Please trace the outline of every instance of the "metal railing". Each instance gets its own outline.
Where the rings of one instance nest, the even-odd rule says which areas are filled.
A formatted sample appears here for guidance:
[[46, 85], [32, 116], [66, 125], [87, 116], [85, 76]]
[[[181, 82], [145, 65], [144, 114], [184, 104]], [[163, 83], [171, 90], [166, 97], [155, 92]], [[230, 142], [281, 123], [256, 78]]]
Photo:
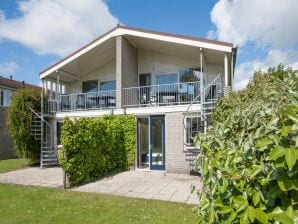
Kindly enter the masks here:
[[[203, 89], [195, 98], [193, 102], [189, 104], [184, 114], [184, 126], [186, 133], [184, 145], [187, 147], [194, 148], [193, 140], [196, 134], [200, 132], [201, 133], [205, 132], [210, 121], [211, 110], [212, 110], [214, 105], [220, 97], [224, 96], [221, 74], [219, 74], [216, 78]], [[195, 102], [200, 101], [201, 104], [199, 105]], [[203, 99], [203, 101], [200, 100]]]
[[165, 84], [159, 85], [143, 86], [137, 87], [123, 88], [122, 93], [123, 105], [126, 107], [132, 107], [153, 106], [160, 106], [173, 105], [188, 104], [193, 102], [194, 98], [199, 94], [200, 90], [200, 82], [186, 82], [184, 83]]
[[116, 90], [111, 90], [113, 91], [105, 91], [86, 93], [70, 94], [64, 95], [60, 95], [59, 100], [59, 106], [58, 110], [61, 111], [70, 111], [87, 110], [98, 109], [115, 108], [116, 106]]
[[43, 109], [43, 113], [46, 115], [52, 115], [52, 116], [57, 112], [58, 108], [58, 102], [57, 100], [49, 99], [50, 100], [45, 100], [44, 102]]

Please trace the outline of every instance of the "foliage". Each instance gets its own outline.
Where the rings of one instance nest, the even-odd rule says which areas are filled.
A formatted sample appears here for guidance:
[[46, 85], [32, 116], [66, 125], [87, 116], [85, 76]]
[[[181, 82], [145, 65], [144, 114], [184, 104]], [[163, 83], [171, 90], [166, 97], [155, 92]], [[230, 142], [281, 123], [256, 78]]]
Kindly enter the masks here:
[[269, 69], [267, 73], [256, 72], [253, 79], [243, 91], [231, 94], [220, 101], [213, 114], [213, 125], [208, 130], [207, 134], [199, 134], [195, 139], [197, 147], [202, 147], [205, 156], [198, 159], [198, 166], [202, 168], [204, 188], [199, 192], [200, 202], [196, 210], [200, 223], [294, 223], [295, 216], [297, 221], [298, 197], [298, 165], [297, 161], [298, 157], [298, 73], [289, 69], [285, 70], [280, 66], [276, 69]]
[[12, 97], [11, 104], [8, 109], [7, 126], [14, 143], [15, 148], [19, 156], [30, 159], [33, 163], [39, 161], [40, 155], [40, 143], [34, 139], [34, 137], [30, 135], [30, 126], [32, 122], [33, 117], [30, 108], [36, 111], [40, 111], [41, 108], [40, 103], [40, 91], [33, 89], [25, 88], [17, 91]]
[[123, 115], [108, 115], [98, 118], [84, 118], [75, 120], [65, 119], [62, 128], [62, 140], [63, 148], [59, 155], [59, 162], [68, 174], [71, 185], [75, 185], [93, 180], [113, 172], [125, 170], [133, 164], [134, 159], [135, 137], [135, 119], [133, 116]]

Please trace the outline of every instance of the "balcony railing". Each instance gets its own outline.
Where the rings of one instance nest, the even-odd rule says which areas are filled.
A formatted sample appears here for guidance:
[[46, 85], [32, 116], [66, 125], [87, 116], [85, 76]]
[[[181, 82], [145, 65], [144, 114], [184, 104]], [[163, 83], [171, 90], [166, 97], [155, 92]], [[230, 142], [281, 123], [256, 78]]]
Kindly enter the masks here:
[[[223, 95], [222, 83], [219, 81], [211, 84], [205, 88], [199, 84], [202, 84], [199, 82], [191, 82], [157, 85], [136, 87], [124, 88], [122, 90], [122, 103], [123, 107], [139, 107], [158, 106], [181, 105], [194, 104], [201, 103], [203, 98], [204, 99], [203, 103], [215, 101]], [[58, 111], [80, 111], [87, 110], [110, 109], [116, 108], [116, 90], [111, 91], [103, 91], [91, 93], [65, 94], [59, 95], [58, 100], [47, 100], [44, 104], [44, 112], [47, 114], [53, 115]]]
[[161, 106], [183, 104], [187, 104], [193, 101], [195, 97], [199, 94], [200, 88], [200, 82], [187, 82], [185, 83], [179, 83], [158, 85], [144, 86], [134, 87], [128, 88], [124, 88], [122, 92], [123, 96], [123, 105], [126, 107], [131, 107], [154, 106]]
[[69, 94], [65, 95], [67, 94], [60, 95], [57, 107], [58, 111], [72, 111], [89, 110], [98, 109], [115, 108], [116, 106], [116, 90], [112, 90], [114, 91], [104, 91], [88, 93]]
[[205, 97], [205, 101], [213, 101], [218, 99], [222, 94], [222, 87], [221, 83], [215, 83], [206, 88], [204, 94], [201, 93], [201, 88], [205, 89], [200, 84], [199, 80], [198, 82], [191, 82], [168, 84], [160, 85], [156, 85], [136, 87], [124, 88], [122, 93], [123, 95], [123, 105], [126, 107], [158, 106], [179, 105], [194, 103], [201, 103], [201, 97], [197, 98], [200, 94]]

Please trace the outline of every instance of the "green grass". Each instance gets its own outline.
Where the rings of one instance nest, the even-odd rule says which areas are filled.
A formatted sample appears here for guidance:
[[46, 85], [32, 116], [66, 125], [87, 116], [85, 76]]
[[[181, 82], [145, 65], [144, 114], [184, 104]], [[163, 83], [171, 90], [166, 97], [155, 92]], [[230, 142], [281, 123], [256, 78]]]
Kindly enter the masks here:
[[0, 173], [11, 171], [23, 168], [24, 167], [27, 165], [28, 165], [28, 160], [24, 159], [10, 159], [6, 160], [0, 160]]
[[192, 206], [177, 203], [122, 197], [92, 193], [87, 193], [67, 191], [61, 189], [3, 184], [0, 183], [0, 219], [1, 224], [12, 223], [32, 223], [36, 224], [59, 223], [68, 224], [78, 223], [82, 224], [103, 223], [113, 224], [128, 223], [145, 223], [147, 224], [152, 223], [156, 224], [161, 223], [170, 223], [172, 224], [193, 223], [197, 222], [195, 216], [192, 212]]

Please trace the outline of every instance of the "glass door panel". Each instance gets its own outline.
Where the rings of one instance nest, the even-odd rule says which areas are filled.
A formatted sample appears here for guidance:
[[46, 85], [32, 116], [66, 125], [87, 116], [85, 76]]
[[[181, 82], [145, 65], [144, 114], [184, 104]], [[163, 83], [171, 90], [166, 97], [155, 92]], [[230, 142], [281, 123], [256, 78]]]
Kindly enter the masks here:
[[164, 142], [164, 116], [150, 116], [150, 169], [153, 170], [164, 170], [165, 168], [165, 163]]
[[138, 134], [138, 142], [137, 161], [137, 168], [141, 169], [148, 168], [149, 168], [149, 127], [148, 118], [138, 118], [137, 128]]

